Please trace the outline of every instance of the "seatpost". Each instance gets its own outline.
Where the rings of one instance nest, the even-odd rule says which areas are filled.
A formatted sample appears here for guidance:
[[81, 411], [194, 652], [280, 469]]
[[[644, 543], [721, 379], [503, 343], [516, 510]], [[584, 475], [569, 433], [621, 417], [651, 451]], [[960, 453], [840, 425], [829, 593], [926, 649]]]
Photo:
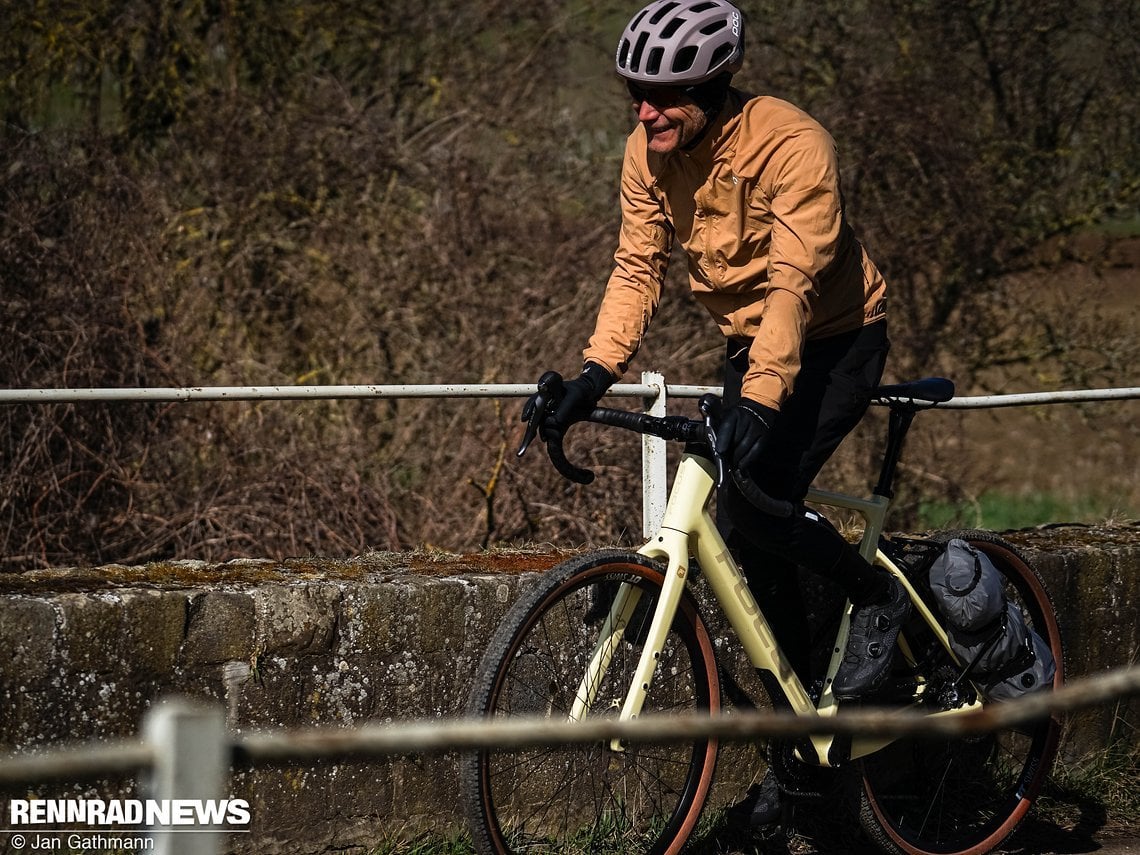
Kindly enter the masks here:
[[893, 482], [897, 465], [901, 455], [905, 438], [917, 410], [915, 406], [898, 405], [890, 407], [890, 414], [887, 444], [877, 484], [873, 494], [893, 499]]

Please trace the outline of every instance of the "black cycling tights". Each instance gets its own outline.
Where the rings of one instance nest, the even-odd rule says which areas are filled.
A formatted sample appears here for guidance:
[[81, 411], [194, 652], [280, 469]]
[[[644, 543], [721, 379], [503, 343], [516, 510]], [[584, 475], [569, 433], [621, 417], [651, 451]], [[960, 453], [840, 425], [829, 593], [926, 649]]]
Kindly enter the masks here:
[[807, 612], [797, 576], [797, 566], [805, 567], [839, 585], [850, 599], [858, 603], [876, 597], [883, 591], [885, 579], [881, 573], [866, 562], [824, 517], [798, 504], [794, 514], [786, 519], [777, 519], [752, 510], [745, 519], [734, 520], [727, 542], [740, 563], [750, 588], [781, 646], [788, 655], [793, 668], [805, 684], [809, 681], [810, 635]]
[[[797, 512], [782, 520], [758, 512], [730, 481], [718, 496], [718, 524], [747, 576], [751, 588], [800, 678], [807, 681], [809, 645], [806, 612], [796, 576], [797, 564], [838, 583], [853, 601], [865, 601], [883, 590], [883, 576], [862, 559], [826, 519], [801, 505], [809, 485], [846, 435], [857, 425], [869, 405], [872, 390], [879, 384], [889, 346], [885, 320], [853, 332], [807, 343], [793, 393], [784, 403], [767, 439], [759, 461], [748, 472], [765, 493], [793, 502]], [[725, 401], [728, 405], [739, 399], [743, 375], [748, 367], [748, 341], [730, 340], [725, 365]]]

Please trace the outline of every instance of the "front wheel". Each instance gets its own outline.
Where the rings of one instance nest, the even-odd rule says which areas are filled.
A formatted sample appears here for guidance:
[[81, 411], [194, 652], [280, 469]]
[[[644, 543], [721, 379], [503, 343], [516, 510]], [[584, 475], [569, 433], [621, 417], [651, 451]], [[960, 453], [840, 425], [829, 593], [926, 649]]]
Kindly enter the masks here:
[[[1014, 831], [1029, 809], [1051, 767], [1059, 736], [1059, 722], [1055, 717], [1037, 723], [983, 735], [937, 740], [900, 740], [862, 761], [863, 786], [861, 818], [865, 831], [886, 852], [907, 855], [979, 855], [992, 851]], [[1002, 574], [1007, 598], [1020, 607], [1027, 624], [1044, 639], [1056, 660], [1056, 672], [1052, 688], [1059, 688], [1063, 680], [1063, 646], [1052, 603], [1038, 574], [1012, 546], [988, 532], [949, 533], [945, 538], [960, 537], [988, 556]]]
[[[717, 756], [717, 741], [709, 740], [662, 744], [631, 743], [616, 751], [609, 743], [562, 745], [520, 750], [489, 749], [464, 755], [461, 762], [464, 799], [476, 849], [485, 855], [518, 852], [676, 853], [685, 845], [708, 795]], [[467, 710], [469, 716], [501, 719], [513, 716], [538, 716], [566, 722], [573, 715], [616, 716], [628, 691], [664, 580], [662, 567], [635, 553], [603, 551], [568, 560], [549, 571], [508, 613], [487, 650]], [[719, 710], [720, 690], [713, 643], [691, 597], [686, 592], [674, 617], [642, 714], [684, 714]]]

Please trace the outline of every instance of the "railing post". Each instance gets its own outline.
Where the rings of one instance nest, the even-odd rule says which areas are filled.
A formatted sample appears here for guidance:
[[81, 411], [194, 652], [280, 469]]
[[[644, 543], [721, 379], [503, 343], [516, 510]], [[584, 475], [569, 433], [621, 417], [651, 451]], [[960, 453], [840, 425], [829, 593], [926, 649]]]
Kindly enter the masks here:
[[[642, 441], [643, 463], [643, 535], [648, 537], [655, 533], [663, 522], [668, 493], [667, 442], [663, 439], [643, 434]], [[665, 416], [667, 412], [667, 395], [664, 375], [656, 372], [642, 372], [642, 384], [657, 388], [656, 395], [646, 399], [648, 413], [655, 416]]]
[[[154, 750], [154, 763], [149, 782], [149, 797], [158, 801], [183, 799], [208, 800], [221, 798], [225, 775], [228, 767], [227, 736], [224, 713], [220, 707], [207, 706], [182, 699], [171, 699], [160, 703], [145, 717], [143, 734]], [[161, 855], [217, 855], [219, 839], [218, 826], [197, 824], [177, 830], [169, 826], [154, 828], [151, 832], [155, 852]]]

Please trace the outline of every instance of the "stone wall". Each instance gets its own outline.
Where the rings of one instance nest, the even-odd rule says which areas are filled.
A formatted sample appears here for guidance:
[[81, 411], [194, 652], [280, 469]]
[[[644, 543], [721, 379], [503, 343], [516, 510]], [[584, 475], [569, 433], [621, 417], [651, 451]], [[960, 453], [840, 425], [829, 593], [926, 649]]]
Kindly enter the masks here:
[[[0, 577], [0, 748], [16, 751], [58, 742], [134, 735], [153, 700], [174, 692], [224, 703], [230, 727], [238, 730], [450, 717], [460, 712], [487, 639], [501, 616], [536, 572], [565, 556], [549, 552], [457, 556], [376, 554], [343, 563], [242, 561], [212, 566], [194, 562], [38, 572]], [[251, 801], [254, 833], [231, 840], [230, 849], [250, 853], [364, 851], [380, 837], [456, 826], [460, 821], [454, 757], [411, 757], [375, 762], [270, 766], [235, 773], [231, 794]], [[1041, 570], [1055, 598], [1067, 644], [1068, 676], [1075, 677], [1132, 662], [1140, 645], [1140, 526], [1067, 527], [1009, 534]], [[1140, 722], [1140, 704], [1091, 712], [1076, 719], [1064, 750], [1077, 754], [1119, 735], [1121, 721]], [[107, 781], [88, 787], [31, 783], [19, 793], [58, 797], [86, 792], [103, 797], [129, 791], [133, 783]], [[731, 766], [748, 753], [729, 756], [722, 779], [732, 781]]]

